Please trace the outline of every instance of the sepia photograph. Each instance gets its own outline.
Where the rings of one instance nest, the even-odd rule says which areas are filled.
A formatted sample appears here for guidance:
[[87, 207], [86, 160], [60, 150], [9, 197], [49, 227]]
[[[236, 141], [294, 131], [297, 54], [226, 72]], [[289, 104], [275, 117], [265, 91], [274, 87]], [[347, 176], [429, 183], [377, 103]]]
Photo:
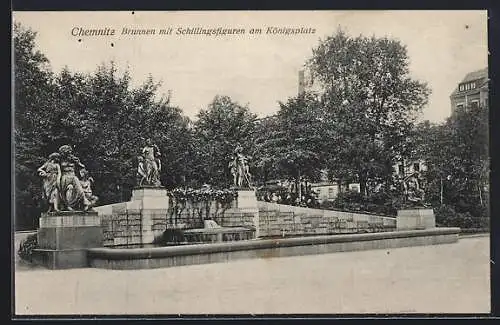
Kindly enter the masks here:
[[105, 316], [274, 315], [353, 315], [490, 314], [490, 202], [488, 18], [487, 10], [362, 10], [254, 11], [14, 11], [12, 15], [12, 185], [13, 200], [12, 227], [13, 317], [101, 315]]

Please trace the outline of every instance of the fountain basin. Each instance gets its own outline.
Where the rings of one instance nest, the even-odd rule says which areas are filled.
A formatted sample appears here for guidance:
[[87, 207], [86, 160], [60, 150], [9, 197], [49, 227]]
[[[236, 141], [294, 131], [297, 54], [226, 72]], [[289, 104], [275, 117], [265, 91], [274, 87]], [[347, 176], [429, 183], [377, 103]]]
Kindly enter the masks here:
[[212, 228], [194, 229], [184, 230], [183, 235], [186, 241], [192, 243], [229, 242], [245, 240], [254, 239], [255, 237], [255, 229], [251, 229], [243, 227], [222, 227], [218, 228]]
[[142, 269], [225, 262], [233, 260], [253, 258], [267, 258], [352, 251], [372, 249], [384, 249], [402, 247], [453, 243], [458, 241], [460, 228], [432, 228], [434, 229], [357, 234], [329, 235], [275, 239], [259, 239], [203, 244], [199, 244], [159, 247], [135, 248], [91, 248], [87, 250], [87, 254], [89, 266], [98, 268], [119, 269]]

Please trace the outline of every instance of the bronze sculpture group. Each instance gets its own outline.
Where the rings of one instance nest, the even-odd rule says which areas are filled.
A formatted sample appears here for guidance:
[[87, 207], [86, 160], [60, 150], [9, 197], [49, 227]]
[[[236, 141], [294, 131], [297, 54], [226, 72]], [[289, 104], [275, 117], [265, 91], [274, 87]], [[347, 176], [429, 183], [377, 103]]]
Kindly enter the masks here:
[[420, 178], [418, 173], [412, 173], [404, 178], [402, 181], [404, 199], [406, 203], [416, 206], [425, 206], [424, 202], [425, 196], [425, 192], [422, 187]]
[[229, 163], [229, 168], [233, 177], [233, 186], [240, 188], [246, 187], [250, 188], [252, 183], [251, 175], [249, 169], [248, 158], [242, 154], [243, 148], [238, 144], [234, 151], [233, 157]]
[[63, 145], [55, 152], [49, 155], [48, 159], [42, 166], [38, 168], [38, 173], [43, 179], [43, 188], [42, 197], [49, 205], [48, 212], [67, 211], [90, 211], [99, 198], [92, 193], [92, 187], [93, 179], [80, 161], [78, 157], [74, 155], [72, 147], [68, 145]]
[[148, 186], [157, 187], [161, 186], [160, 178], [161, 164], [161, 153], [157, 145], [152, 143], [151, 139], [147, 139], [146, 144], [142, 150], [141, 154], [138, 158], [137, 180], [137, 184], [139, 187]]
[[[38, 168], [38, 175], [43, 178], [42, 199], [49, 204], [48, 212], [71, 211], [91, 211], [99, 198], [92, 193], [92, 188], [94, 181], [80, 160], [73, 152], [73, 148], [69, 145], [63, 145], [55, 152], [50, 154], [47, 161], [43, 165]], [[161, 186], [160, 178], [161, 164], [160, 158], [161, 154], [159, 148], [148, 138], [146, 144], [142, 150], [141, 154], [138, 158], [137, 181], [139, 186], [151, 186], [156, 187]]]

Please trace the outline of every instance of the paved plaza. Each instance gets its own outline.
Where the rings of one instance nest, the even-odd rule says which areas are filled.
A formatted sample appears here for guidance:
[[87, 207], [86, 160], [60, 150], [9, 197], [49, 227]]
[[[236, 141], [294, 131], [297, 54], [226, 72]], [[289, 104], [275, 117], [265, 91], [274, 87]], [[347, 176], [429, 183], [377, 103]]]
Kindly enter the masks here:
[[92, 269], [52, 270], [19, 268], [15, 274], [15, 294], [16, 314], [193, 314], [332, 313], [486, 313], [490, 311], [490, 289], [489, 236], [477, 236], [461, 238], [458, 243], [429, 246], [277, 258], [243, 260], [226, 263], [198, 265], [146, 270], [120, 270]]

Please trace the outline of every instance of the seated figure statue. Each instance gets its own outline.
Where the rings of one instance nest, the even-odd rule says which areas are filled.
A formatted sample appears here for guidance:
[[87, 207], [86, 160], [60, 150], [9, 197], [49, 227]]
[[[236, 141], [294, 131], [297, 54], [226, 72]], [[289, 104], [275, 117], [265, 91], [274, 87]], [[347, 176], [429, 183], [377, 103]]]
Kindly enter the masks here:
[[98, 199], [98, 197], [94, 195], [93, 194], [92, 189], [92, 185], [94, 181], [92, 177], [89, 176], [89, 172], [85, 169], [81, 169], [80, 172], [80, 183], [83, 189], [85, 197], [88, 201], [89, 203], [87, 207], [87, 209], [92, 209], [93, 205], [94, 207], [96, 203]]

